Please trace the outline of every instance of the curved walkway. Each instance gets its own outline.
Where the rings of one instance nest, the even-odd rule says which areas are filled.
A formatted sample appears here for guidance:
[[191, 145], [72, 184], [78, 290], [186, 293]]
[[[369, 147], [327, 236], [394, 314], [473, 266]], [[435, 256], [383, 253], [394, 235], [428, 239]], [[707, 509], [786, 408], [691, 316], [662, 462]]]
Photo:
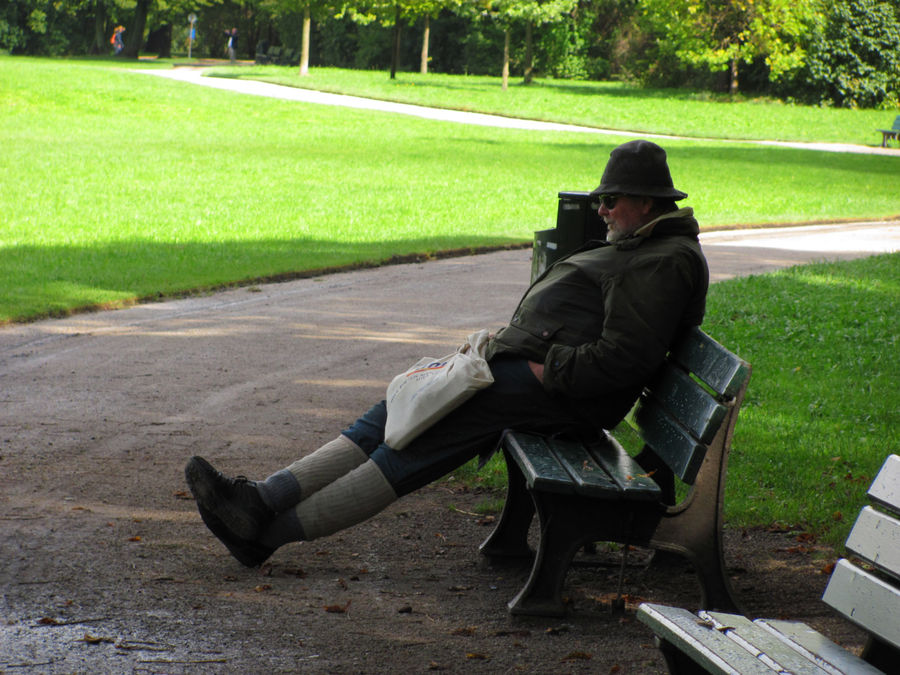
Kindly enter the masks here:
[[[168, 70], [136, 70], [132, 72], [149, 74], [217, 89], [293, 101], [381, 111], [436, 120], [476, 125], [540, 131], [560, 131], [619, 136], [639, 135], [646, 138], [673, 139], [687, 138], [677, 136], [605, 129], [576, 125], [515, 118], [496, 115], [429, 107], [298, 88], [251, 80], [205, 76], [203, 67], [179, 67]], [[836, 143], [823, 143], [714, 139], [692, 139], [699, 140], [767, 145], [834, 152], [887, 155], [900, 157], [900, 149], [875, 147]]]

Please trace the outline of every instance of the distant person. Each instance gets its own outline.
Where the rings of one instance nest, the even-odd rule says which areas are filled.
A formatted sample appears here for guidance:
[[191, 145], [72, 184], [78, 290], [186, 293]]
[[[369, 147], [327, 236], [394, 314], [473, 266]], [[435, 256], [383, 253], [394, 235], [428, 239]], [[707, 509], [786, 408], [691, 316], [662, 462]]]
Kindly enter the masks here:
[[111, 38], [111, 43], [114, 48], [114, 54], [117, 56], [121, 54], [124, 49], [124, 40], [123, 35], [125, 28], [120, 25], [114, 29], [114, 32]]
[[238, 31], [236, 27], [232, 27], [230, 30], [226, 30], [225, 33], [227, 37], [227, 50], [231, 64], [236, 63], [236, 54], [238, 39]]
[[224, 476], [200, 456], [186, 463], [186, 478], [204, 523], [238, 561], [247, 566], [258, 566], [283, 544], [320, 538], [368, 519], [397, 499], [439, 478], [477, 456], [493, 454], [506, 428], [550, 434], [564, 432], [591, 434], [616, 426], [630, 409], [646, 383], [660, 368], [674, 340], [703, 319], [709, 279], [708, 267], [698, 240], [699, 227], [691, 208], [678, 208], [675, 203], [688, 195], [674, 188], [663, 147], [640, 139], [613, 149], [595, 195], [608, 230], [606, 241], [592, 241], [557, 262], [532, 283], [505, 326], [491, 338], [486, 355], [495, 381], [398, 451], [385, 444], [386, 401], [377, 403], [328, 444], [259, 482]]

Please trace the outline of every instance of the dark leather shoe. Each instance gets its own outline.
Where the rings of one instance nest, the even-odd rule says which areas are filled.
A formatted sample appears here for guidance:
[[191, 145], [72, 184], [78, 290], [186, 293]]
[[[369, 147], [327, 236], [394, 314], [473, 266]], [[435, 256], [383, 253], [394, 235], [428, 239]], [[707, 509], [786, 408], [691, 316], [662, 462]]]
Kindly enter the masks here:
[[238, 538], [214, 515], [198, 503], [198, 509], [203, 521], [212, 533], [223, 543], [234, 558], [246, 567], [257, 567], [264, 562], [274, 553], [275, 549], [269, 548], [256, 542], [242, 540]]
[[249, 542], [254, 542], [275, 516], [275, 512], [264, 503], [254, 482], [244, 477], [229, 478], [213, 468], [207, 461], [200, 457], [191, 457], [185, 469], [185, 474], [188, 485], [198, 505], [217, 520], [230, 532], [234, 539]]

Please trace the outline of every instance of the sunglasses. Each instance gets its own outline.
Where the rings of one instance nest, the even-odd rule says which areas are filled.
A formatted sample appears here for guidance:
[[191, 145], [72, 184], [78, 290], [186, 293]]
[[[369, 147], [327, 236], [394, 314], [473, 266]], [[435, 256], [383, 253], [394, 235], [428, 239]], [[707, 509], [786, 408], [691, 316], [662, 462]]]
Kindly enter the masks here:
[[600, 195], [598, 199], [599, 203], [608, 210], [614, 209], [619, 199], [626, 195], [620, 194], [616, 194], [614, 195]]

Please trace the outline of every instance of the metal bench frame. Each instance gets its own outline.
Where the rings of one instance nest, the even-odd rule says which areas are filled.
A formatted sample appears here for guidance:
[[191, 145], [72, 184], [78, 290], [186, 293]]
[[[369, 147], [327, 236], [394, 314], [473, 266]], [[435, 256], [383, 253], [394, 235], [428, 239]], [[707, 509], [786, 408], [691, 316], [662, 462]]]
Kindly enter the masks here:
[[[644, 449], [633, 459], [610, 434], [592, 441], [543, 437], [511, 431], [505, 434], [502, 446], [508, 470], [508, 495], [499, 523], [479, 549], [493, 561], [534, 556], [529, 581], [508, 604], [510, 613], [558, 616], [565, 613], [562, 592], [565, 576], [578, 549], [593, 542], [608, 541], [642, 546], [683, 555], [695, 566], [701, 585], [701, 607], [732, 611], [737, 608], [723, 564], [722, 513], [728, 456], [736, 420], [750, 376], [751, 367], [696, 327], [679, 339], [660, 373], [646, 389], [628, 419], [645, 441]], [[536, 555], [526, 540], [535, 513], [538, 517], [540, 542]], [[682, 502], [675, 504], [675, 476], [692, 487]]]

